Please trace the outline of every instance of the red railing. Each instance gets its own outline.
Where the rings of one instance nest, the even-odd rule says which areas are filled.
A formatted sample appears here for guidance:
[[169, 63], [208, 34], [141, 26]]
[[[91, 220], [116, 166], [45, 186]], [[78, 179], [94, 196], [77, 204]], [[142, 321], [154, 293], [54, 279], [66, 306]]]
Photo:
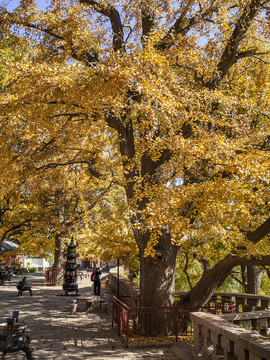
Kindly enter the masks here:
[[114, 321], [117, 325], [118, 329], [118, 335], [123, 334], [127, 335], [128, 337], [129, 329], [129, 318], [130, 308], [116, 297], [114, 297], [113, 300], [112, 322], [112, 327]]
[[[113, 300], [112, 327], [115, 322], [118, 328], [118, 335], [124, 335], [127, 346], [128, 346], [130, 335], [138, 335], [142, 337], [162, 337], [169, 336], [174, 338], [177, 343], [179, 336], [187, 336], [193, 333], [192, 323], [190, 319], [190, 313], [192, 312], [199, 311], [210, 312], [215, 314], [235, 312], [235, 304], [233, 301], [224, 299], [214, 299], [204, 306], [198, 307], [175, 306], [163, 307], [148, 307], [130, 306], [131, 299], [128, 297], [114, 297]], [[137, 299], [133, 299], [136, 305]]]
[[45, 269], [45, 285], [62, 285], [64, 281], [64, 269], [62, 268], [57, 268], [49, 267]]

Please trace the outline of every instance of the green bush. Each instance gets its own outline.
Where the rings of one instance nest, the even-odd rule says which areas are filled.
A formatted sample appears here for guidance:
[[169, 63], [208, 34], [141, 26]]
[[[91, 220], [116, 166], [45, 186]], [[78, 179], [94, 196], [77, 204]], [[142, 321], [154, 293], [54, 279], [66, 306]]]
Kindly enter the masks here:
[[22, 269], [17, 269], [16, 271], [16, 275], [23, 275], [24, 274], [24, 270]]
[[31, 267], [29, 268], [28, 269], [29, 273], [34, 273], [38, 271], [38, 268], [36, 267]]

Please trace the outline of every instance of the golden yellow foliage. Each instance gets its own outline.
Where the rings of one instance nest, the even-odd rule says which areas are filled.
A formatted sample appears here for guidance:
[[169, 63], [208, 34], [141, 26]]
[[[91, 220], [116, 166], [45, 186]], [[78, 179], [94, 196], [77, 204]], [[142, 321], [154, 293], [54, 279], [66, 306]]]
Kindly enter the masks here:
[[[269, 172], [270, 166], [269, 141], [269, 22], [265, 21], [270, 11], [257, 0], [222, 1], [218, 0], [188, 1], [96, 1], [85, 0], [63, 1], [53, 1], [46, 11], [40, 11], [33, 2], [25, 2], [13, 12], [1, 9], [1, 30], [5, 36], [19, 30], [18, 34], [30, 51], [23, 61], [5, 60], [5, 66], [13, 77], [0, 94], [1, 122], [9, 131], [10, 139], [20, 128], [19, 144], [27, 144], [27, 165], [32, 171], [44, 174], [50, 191], [52, 186], [63, 187], [67, 198], [79, 195], [81, 216], [76, 217], [71, 211], [67, 221], [72, 223], [70, 229], [76, 229], [85, 245], [82, 253], [87, 254], [94, 252], [108, 259], [112, 254], [116, 257], [137, 251], [133, 241], [133, 235], [137, 244], [146, 279], [149, 267], [165, 271], [163, 260], [173, 262], [175, 249], [182, 246], [195, 248], [198, 254], [222, 256], [239, 251], [242, 256], [265, 254], [270, 248], [247, 240], [246, 233], [254, 229], [269, 217]], [[54, 226], [60, 229], [65, 223], [60, 222]], [[144, 260], [147, 254], [155, 260]], [[170, 278], [175, 273], [167, 269]]]

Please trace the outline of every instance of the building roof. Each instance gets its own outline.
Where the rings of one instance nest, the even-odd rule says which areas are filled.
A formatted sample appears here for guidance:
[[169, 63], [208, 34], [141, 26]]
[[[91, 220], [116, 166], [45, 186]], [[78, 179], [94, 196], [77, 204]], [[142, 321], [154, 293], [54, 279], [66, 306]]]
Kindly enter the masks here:
[[12, 251], [14, 248], [18, 248], [19, 246], [19, 245], [11, 241], [7, 240], [5, 241], [1, 244], [0, 245], [0, 254], [2, 254], [8, 251]]

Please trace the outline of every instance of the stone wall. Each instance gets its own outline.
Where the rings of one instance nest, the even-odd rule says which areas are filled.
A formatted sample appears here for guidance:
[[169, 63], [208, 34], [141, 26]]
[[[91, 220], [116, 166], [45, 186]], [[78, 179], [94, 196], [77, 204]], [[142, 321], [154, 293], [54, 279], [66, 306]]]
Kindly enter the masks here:
[[[119, 278], [119, 295], [121, 296], [125, 296], [138, 297], [139, 293], [139, 289], [135, 284], [134, 286], [133, 282], [125, 278], [120, 275]], [[117, 295], [118, 287], [118, 278], [116, 270], [115, 272], [111, 270], [109, 276], [110, 287], [111, 287], [113, 294]]]
[[[270, 338], [263, 336], [259, 333], [263, 331], [267, 333], [270, 326], [270, 311], [264, 312], [240, 313], [221, 315], [223, 316], [206, 313], [201, 312], [191, 313], [191, 318], [193, 322], [194, 330], [194, 345], [196, 353], [202, 355], [203, 359], [210, 360], [270, 360]], [[257, 331], [248, 329], [254, 325], [257, 326]], [[239, 325], [232, 323], [236, 321]]]

